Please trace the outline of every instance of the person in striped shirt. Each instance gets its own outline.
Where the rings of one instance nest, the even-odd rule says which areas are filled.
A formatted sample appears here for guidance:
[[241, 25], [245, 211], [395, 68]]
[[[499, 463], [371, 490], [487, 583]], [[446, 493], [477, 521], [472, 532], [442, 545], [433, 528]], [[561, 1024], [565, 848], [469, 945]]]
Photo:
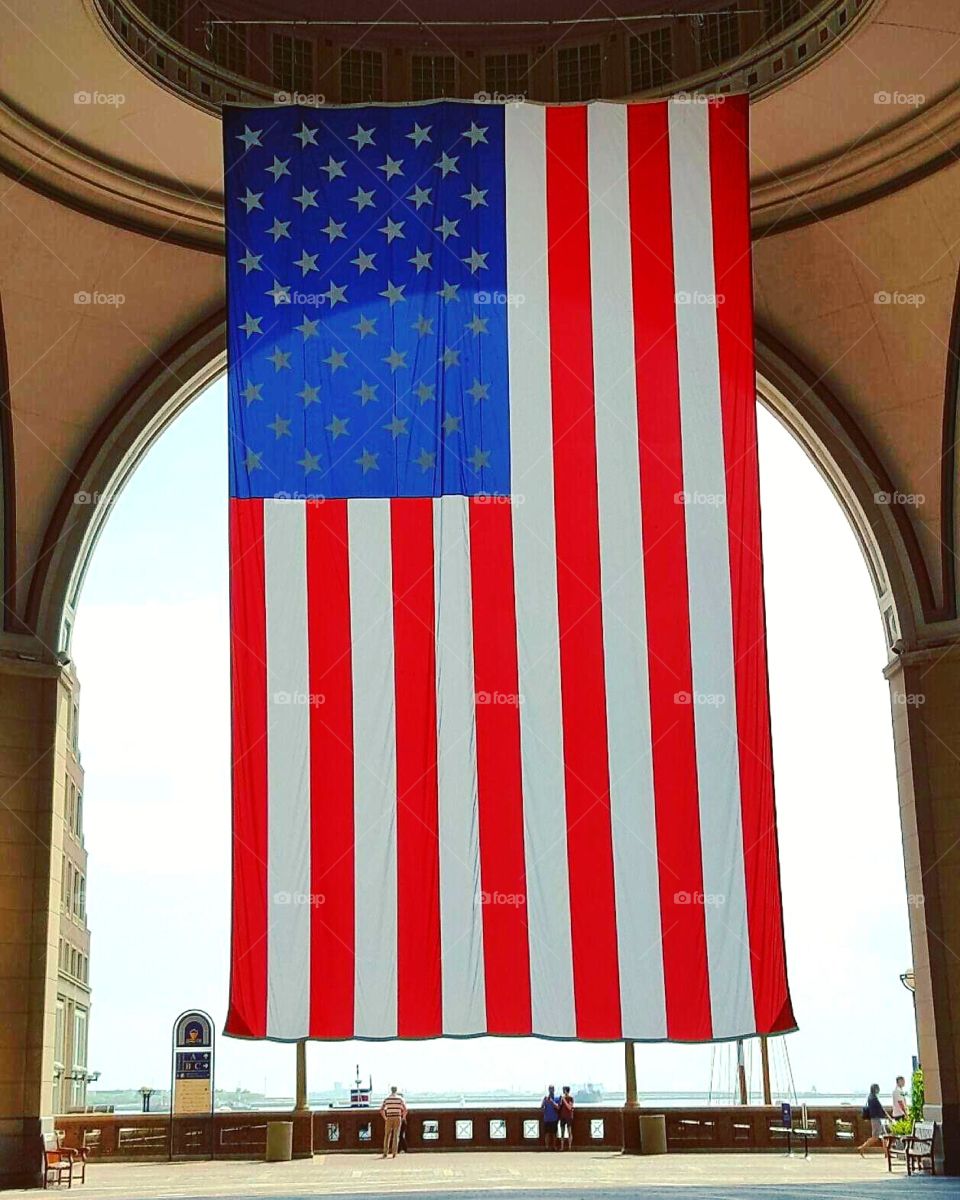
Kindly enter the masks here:
[[384, 1137], [382, 1158], [396, 1157], [398, 1148], [399, 1134], [401, 1123], [406, 1117], [407, 1109], [404, 1099], [398, 1092], [397, 1086], [393, 1084], [389, 1095], [385, 1097], [380, 1107], [380, 1114], [384, 1120]]

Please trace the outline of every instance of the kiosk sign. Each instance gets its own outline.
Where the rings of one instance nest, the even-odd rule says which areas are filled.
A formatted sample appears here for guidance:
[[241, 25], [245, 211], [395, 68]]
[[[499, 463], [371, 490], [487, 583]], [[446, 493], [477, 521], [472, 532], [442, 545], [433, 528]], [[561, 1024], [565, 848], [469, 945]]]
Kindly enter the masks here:
[[180, 1014], [173, 1026], [173, 1079], [171, 1109], [173, 1116], [209, 1114], [213, 1108], [213, 1070], [214, 1040], [212, 1019], [205, 1013], [197, 1009]]

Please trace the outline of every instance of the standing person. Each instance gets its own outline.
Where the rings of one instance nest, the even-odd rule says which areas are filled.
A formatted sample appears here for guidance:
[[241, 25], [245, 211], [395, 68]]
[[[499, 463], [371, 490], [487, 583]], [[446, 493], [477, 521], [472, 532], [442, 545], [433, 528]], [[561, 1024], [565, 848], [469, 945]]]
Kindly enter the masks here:
[[903, 1089], [905, 1085], [905, 1080], [903, 1076], [897, 1076], [891, 1099], [891, 1115], [894, 1120], [902, 1119], [908, 1116], [908, 1110], [904, 1095]]
[[888, 1115], [879, 1098], [880, 1084], [872, 1084], [863, 1109], [863, 1115], [871, 1120], [871, 1136], [857, 1149], [862, 1158], [864, 1150], [872, 1146], [881, 1147], [884, 1122]]
[[555, 1095], [554, 1085], [550, 1084], [547, 1093], [541, 1101], [541, 1109], [544, 1125], [545, 1149], [559, 1150], [557, 1139], [557, 1132], [560, 1113], [560, 1104]]
[[380, 1107], [380, 1113], [384, 1120], [384, 1137], [382, 1159], [390, 1156], [395, 1158], [397, 1154], [400, 1126], [407, 1113], [407, 1109], [403, 1098], [398, 1092], [397, 1086], [393, 1085], [389, 1094], [383, 1101]]
[[569, 1086], [563, 1086], [562, 1093], [559, 1103], [559, 1140], [560, 1148], [562, 1151], [566, 1140], [566, 1149], [572, 1150], [572, 1141], [574, 1106], [574, 1100]]

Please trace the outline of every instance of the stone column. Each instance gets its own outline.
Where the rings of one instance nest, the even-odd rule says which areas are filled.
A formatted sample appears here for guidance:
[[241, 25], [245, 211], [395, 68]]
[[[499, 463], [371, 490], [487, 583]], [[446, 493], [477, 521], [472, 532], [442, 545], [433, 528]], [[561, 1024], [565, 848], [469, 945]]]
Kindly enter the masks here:
[[0, 1189], [38, 1185], [41, 1180], [42, 1133], [52, 1129], [53, 1068], [66, 747], [70, 679], [66, 672], [24, 638], [0, 647]]
[[942, 1124], [941, 1170], [960, 1176], [960, 637], [929, 648], [904, 651], [884, 672], [890, 684], [913, 958], [919, 1053], [925, 1081], [925, 1116]]

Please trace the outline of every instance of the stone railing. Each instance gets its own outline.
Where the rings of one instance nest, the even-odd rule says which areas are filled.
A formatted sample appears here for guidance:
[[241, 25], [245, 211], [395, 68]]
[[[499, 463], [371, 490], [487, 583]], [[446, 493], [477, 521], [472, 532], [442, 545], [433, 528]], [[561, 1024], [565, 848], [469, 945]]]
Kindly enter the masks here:
[[[831, 51], [876, 0], [815, 0], [803, 16], [781, 29], [764, 30], [757, 25], [755, 42], [738, 56], [695, 73], [684, 71], [662, 88], [631, 94], [645, 98], [689, 91], [717, 93], [747, 92], [756, 96], [774, 88], [809, 65], [816, 58]], [[266, 61], [253, 60], [261, 79], [238, 75], [217, 64], [152, 23], [133, 0], [86, 0], [97, 12], [117, 43], [138, 67], [164, 85], [210, 111], [218, 111], [223, 103], [271, 103], [288, 94], [266, 79]], [[626, 47], [627, 25], [614, 31], [614, 39]], [[557, 99], [555, 95], [530, 93], [529, 99], [546, 102]], [[497, 53], [513, 52], [498, 36], [496, 44]], [[296, 26], [297, 36], [310, 37], [309, 25]], [[364, 38], [363, 48], [385, 49]], [[319, 100], [337, 101], [339, 97], [332, 92]], [[356, 39], [356, 30], [350, 30], [350, 43]], [[408, 99], [406, 95], [393, 95], [391, 99]]]
[[[63, 1116], [55, 1119], [67, 1145], [87, 1149], [90, 1161], [143, 1161], [187, 1158], [256, 1159], [264, 1157], [268, 1123], [276, 1121], [294, 1121], [294, 1157], [308, 1157], [313, 1153], [373, 1151], [382, 1141], [383, 1124], [375, 1110], [326, 1109], [310, 1112], [217, 1113], [212, 1116], [183, 1116], [171, 1121], [167, 1113], [137, 1115], [91, 1114]], [[578, 1109], [574, 1124], [574, 1149], [639, 1150], [639, 1115], [659, 1112], [666, 1116], [668, 1150], [672, 1152], [785, 1151], [785, 1138], [780, 1129], [779, 1107], [642, 1108], [637, 1110], [594, 1106]], [[527, 1108], [490, 1108], [411, 1109], [406, 1140], [411, 1151], [512, 1151], [534, 1149], [542, 1143], [542, 1125], [537, 1113]], [[811, 1151], [849, 1151], [869, 1135], [869, 1123], [863, 1120], [857, 1107], [808, 1108], [808, 1125], [818, 1131], [810, 1141]]]

